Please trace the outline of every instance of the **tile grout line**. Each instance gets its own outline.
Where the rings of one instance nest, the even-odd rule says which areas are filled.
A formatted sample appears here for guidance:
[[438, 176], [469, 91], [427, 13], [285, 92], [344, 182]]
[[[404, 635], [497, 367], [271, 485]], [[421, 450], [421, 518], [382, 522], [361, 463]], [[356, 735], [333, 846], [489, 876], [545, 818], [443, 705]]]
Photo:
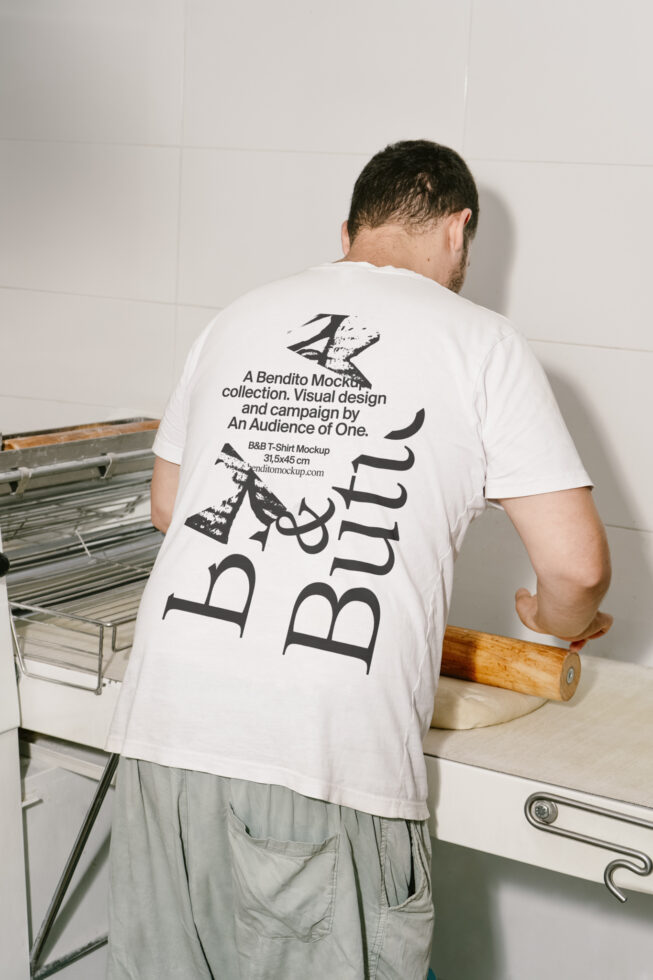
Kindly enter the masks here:
[[601, 167], [613, 167], [647, 169], [653, 169], [653, 162], [649, 163], [641, 162], [582, 160], [562, 160], [533, 158], [529, 159], [506, 157], [470, 157], [468, 162], [479, 163], [516, 164], [535, 165], [570, 166]]
[[44, 402], [48, 404], [66, 405], [89, 406], [104, 409], [114, 409], [118, 406], [114, 404], [109, 404], [80, 400], [70, 400], [58, 398], [49, 398], [38, 395], [23, 395], [25, 394], [16, 395], [3, 393], [0, 397], [0, 399], [16, 401], [31, 401]]
[[103, 294], [85, 293], [67, 290], [48, 289], [41, 287], [10, 285], [6, 284], [0, 282], [0, 290], [11, 290], [25, 292], [41, 293], [51, 295], [67, 296], [121, 302], [127, 302], [151, 304], [166, 306], [174, 306], [176, 301], [159, 300], [151, 298], [129, 297]]
[[653, 529], [632, 527], [621, 525], [611, 523], [606, 521], [604, 523], [606, 527], [624, 530], [639, 534], [641, 533], [653, 535]]
[[181, 234], [181, 223], [184, 151], [183, 143], [184, 137], [184, 123], [185, 101], [187, 49], [188, 21], [189, 12], [187, 0], [183, 2], [183, 14], [184, 20], [181, 83], [182, 87], [179, 140], [179, 165], [178, 188], [177, 217], [176, 268], [175, 272], [174, 313], [173, 341], [171, 362], [169, 366], [170, 374], [170, 390], [175, 382], [177, 356], [179, 348], [179, 294], [180, 272]]
[[[97, 300], [105, 300], [118, 302], [150, 304], [167, 307], [176, 307], [181, 306], [196, 309], [202, 309], [219, 312], [224, 306], [187, 302], [179, 303], [178, 299], [170, 301], [136, 297], [84, 293], [62, 290], [46, 289], [39, 287], [9, 285], [0, 283], [0, 290], [49, 294], [53, 295], [85, 298]], [[653, 348], [626, 347], [613, 345], [589, 344], [579, 342], [535, 337], [523, 333], [527, 340], [534, 343], [554, 344], [579, 347], [590, 350], [594, 349], [638, 353], [653, 353]]]
[[287, 147], [231, 146], [185, 143], [141, 143], [116, 140], [90, 140], [35, 137], [0, 137], [0, 143], [38, 143], [89, 146], [124, 147], [137, 149], [198, 150], [241, 153], [267, 153], [324, 156], [349, 157], [361, 157], [367, 161], [377, 148], [366, 150], [335, 150], [324, 148], [310, 149]]
[[465, 69], [463, 108], [462, 147], [462, 154], [466, 156], [467, 122], [470, 66], [472, 37], [472, 30], [474, 6], [474, 0], [470, 0], [469, 17], [467, 44], [467, 53]]
[[[286, 147], [232, 146], [202, 144], [148, 143], [137, 143], [115, 140], [94, 140], [10, 137], [0, 137], [0, 143], [40, 143], [90, 146], [129, 147], [137, 149], [147, 149], [156, 148], [172, 150], [178, 149], [249, 153], [267, 153], [324, 156], [359, 157], [367, 159], [376, 151], [377, 147], [366, 150], [333, 150], [324, 148], [310, 149]], [[512, 164], [633, 168], [653, 170], [653, 162], [605, 161], [576, 159], [560, 160], [556, 159], [470, 156], [466, 161], [472, 163], [489, 163]]]
[[[9, 291], [13, 290], [21, 292], [41, 293], [49, 295], [67, 296], [130, 303], [139, 303], [163, 306], [176, 306], [175, 300], [168, 301], [135, 297], [112, 296], [101, 294], [91, 294], [61, 290], [46, 289], [39, 287], [4, 285], [0, 283], [0, 291], [5, 290]], [[186, 307], [220, 311], [223, 307], [188, 302], [179, 304]]]
[[637, 353], [653, 353], [653, 348], [634, 348], [608, 345], [594, 344], [587, 344], [579, 342], [553, 339], [539, 338], [525, 335], [529, 341], [534, 343], [553, 344], [580, 347], [587, 349], [597, 349], [615, 351], [621, 351]]

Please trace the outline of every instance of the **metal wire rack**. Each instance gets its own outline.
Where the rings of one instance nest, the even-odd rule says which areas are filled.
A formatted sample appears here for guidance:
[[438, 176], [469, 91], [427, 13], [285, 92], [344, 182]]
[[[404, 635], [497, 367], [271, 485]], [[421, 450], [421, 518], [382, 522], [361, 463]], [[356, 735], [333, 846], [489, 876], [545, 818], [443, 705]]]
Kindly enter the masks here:
[[[92, 454], [66, 446], [67, 459], [45, 459], [30, 468], [27, 454], [0, 474], [0, 484], [11, 491], [0, 496], [0, 523], [3, 545], [10, 562], [7, 586], [17, 667], [24, 675], [101, 693], [104, 680], [121, 680], [131, 646], [139, 601], [163, 537], [149, 521], [149, 494], [153, 456], [148, 446], [134, 450], [123, 435], [118, 451], [97, 454], [97, 439]], [[154, 433], [145, 434], [150, 443]]]

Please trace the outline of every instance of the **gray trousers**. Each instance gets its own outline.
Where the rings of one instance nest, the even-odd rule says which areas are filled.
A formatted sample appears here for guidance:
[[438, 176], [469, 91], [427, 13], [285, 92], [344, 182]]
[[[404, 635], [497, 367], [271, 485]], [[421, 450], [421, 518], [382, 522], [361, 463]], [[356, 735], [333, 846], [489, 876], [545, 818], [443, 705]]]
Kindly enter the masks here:
[[385, 818], [302, 795], [285, 787], [166, 767], [133, 759], [119, 759], [110, 854], [108, 980], [396, 980], [426, 980], [430, 957], [434, 917], [431, 883], [431, 842], [426, 821]]

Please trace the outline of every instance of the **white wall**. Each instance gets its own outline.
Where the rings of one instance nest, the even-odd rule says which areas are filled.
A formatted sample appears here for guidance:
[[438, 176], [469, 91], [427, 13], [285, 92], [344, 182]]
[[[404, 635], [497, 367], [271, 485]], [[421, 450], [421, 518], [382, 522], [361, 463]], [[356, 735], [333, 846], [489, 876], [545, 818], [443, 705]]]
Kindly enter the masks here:
[[[649, 53], [653, 8], [642, 0], [403, 0], [337, 0], [321, 5], [300, 0], [230, 0], [0, 0], [0, 237], [1, 429], [6, 432], [143, 412], [159, 414], [191, 341], [216, 311], [249, 286], [339, 256], [339, 229], [355, 177], [371, 154], [395, 139], [426, 137], [454, 146], [466, 157], [481, 189], [482, 214], [465, 295], [510, 316], [529, 339], [545, 367], [586, 467], [596, 484], [595, 499], [608, 529], [615, 575], [604, 607], [616, 616], [613, 631], [590, 652], [653, 666], [653, 459], [651, 434], [653, 351], [648, 292], [653, 186], [652, 72]], [[434, 860], [435, 889], [444, 888], [433, 963], [444, 980], [540, 980], [588, 975], [587, 942], [594, 949], [593, 978], [651, 978], [651, 902], [618, 907], [600, 888], [458, 849], [454, 861], [439, 847]], [[451, 623], [514, 635], [529, 635], [512, 612], [514, 590], [536, 582], [520, 542], [504, 514], [492, 510], [473, 525], [458, 563]], [[478, 895], [473, 914], [483, 918], [482, 943], [470, 944], [469, 887]], [[528, 924], [544, 910], [553, 942], [534, 943]], [[605, 929], [586, 924], [589, 893], [605, 907]], [[466, 867], [469, 874], [439, 880], [440, 868]], [[563, 967], [553, 954], [558, 943], [570, 943]], [[602, 950], [623, 951], [621, 970]]]

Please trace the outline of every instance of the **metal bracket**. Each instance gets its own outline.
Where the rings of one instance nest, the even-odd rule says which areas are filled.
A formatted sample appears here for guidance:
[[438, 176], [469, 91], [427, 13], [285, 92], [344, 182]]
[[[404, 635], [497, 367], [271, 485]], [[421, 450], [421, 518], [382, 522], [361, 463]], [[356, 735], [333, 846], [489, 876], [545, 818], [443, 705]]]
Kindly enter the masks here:
[[613, 818], [653, 830], [653, 822], [587, 803], [545, 792], [535, 792], [526, 799], [524, 809], [527, 820], [537, 829], [564, 836], [572, 839], [627, 855], [642, 863], [642, 867], [624, 858], [618, 858], [609, 862], [604, 871], [604, 882], [612, 894], [621, 902], [626, 902], [627, 898], [613, 882], [613, 874], [618, 867], [626, 868], [641, 876], [649, 875], [653, 869], [653, 862], [649, 856], [642, 851], [589, 836], [576, 831], [572, 831], [550, 825], [557, 819], [558, 813], [557, 803], [570, 806], [596, 814]]
[[113, 474], [113, 470], [115, 462], [120, 459], [120, 454], [116, 454], [111, 452], [105, 454], [106, 463], [98, 465], [98, 468], [100, 472], [101, 479], [105, 480], [110, 478]]
[[11, 495], [19, 496], [23, 494], [28, 483], [32, 476], [33, 472], [30, 468], [21, 466], [15, 471], [18, 477], [18, 479], [9, 482], [10, 491]]

